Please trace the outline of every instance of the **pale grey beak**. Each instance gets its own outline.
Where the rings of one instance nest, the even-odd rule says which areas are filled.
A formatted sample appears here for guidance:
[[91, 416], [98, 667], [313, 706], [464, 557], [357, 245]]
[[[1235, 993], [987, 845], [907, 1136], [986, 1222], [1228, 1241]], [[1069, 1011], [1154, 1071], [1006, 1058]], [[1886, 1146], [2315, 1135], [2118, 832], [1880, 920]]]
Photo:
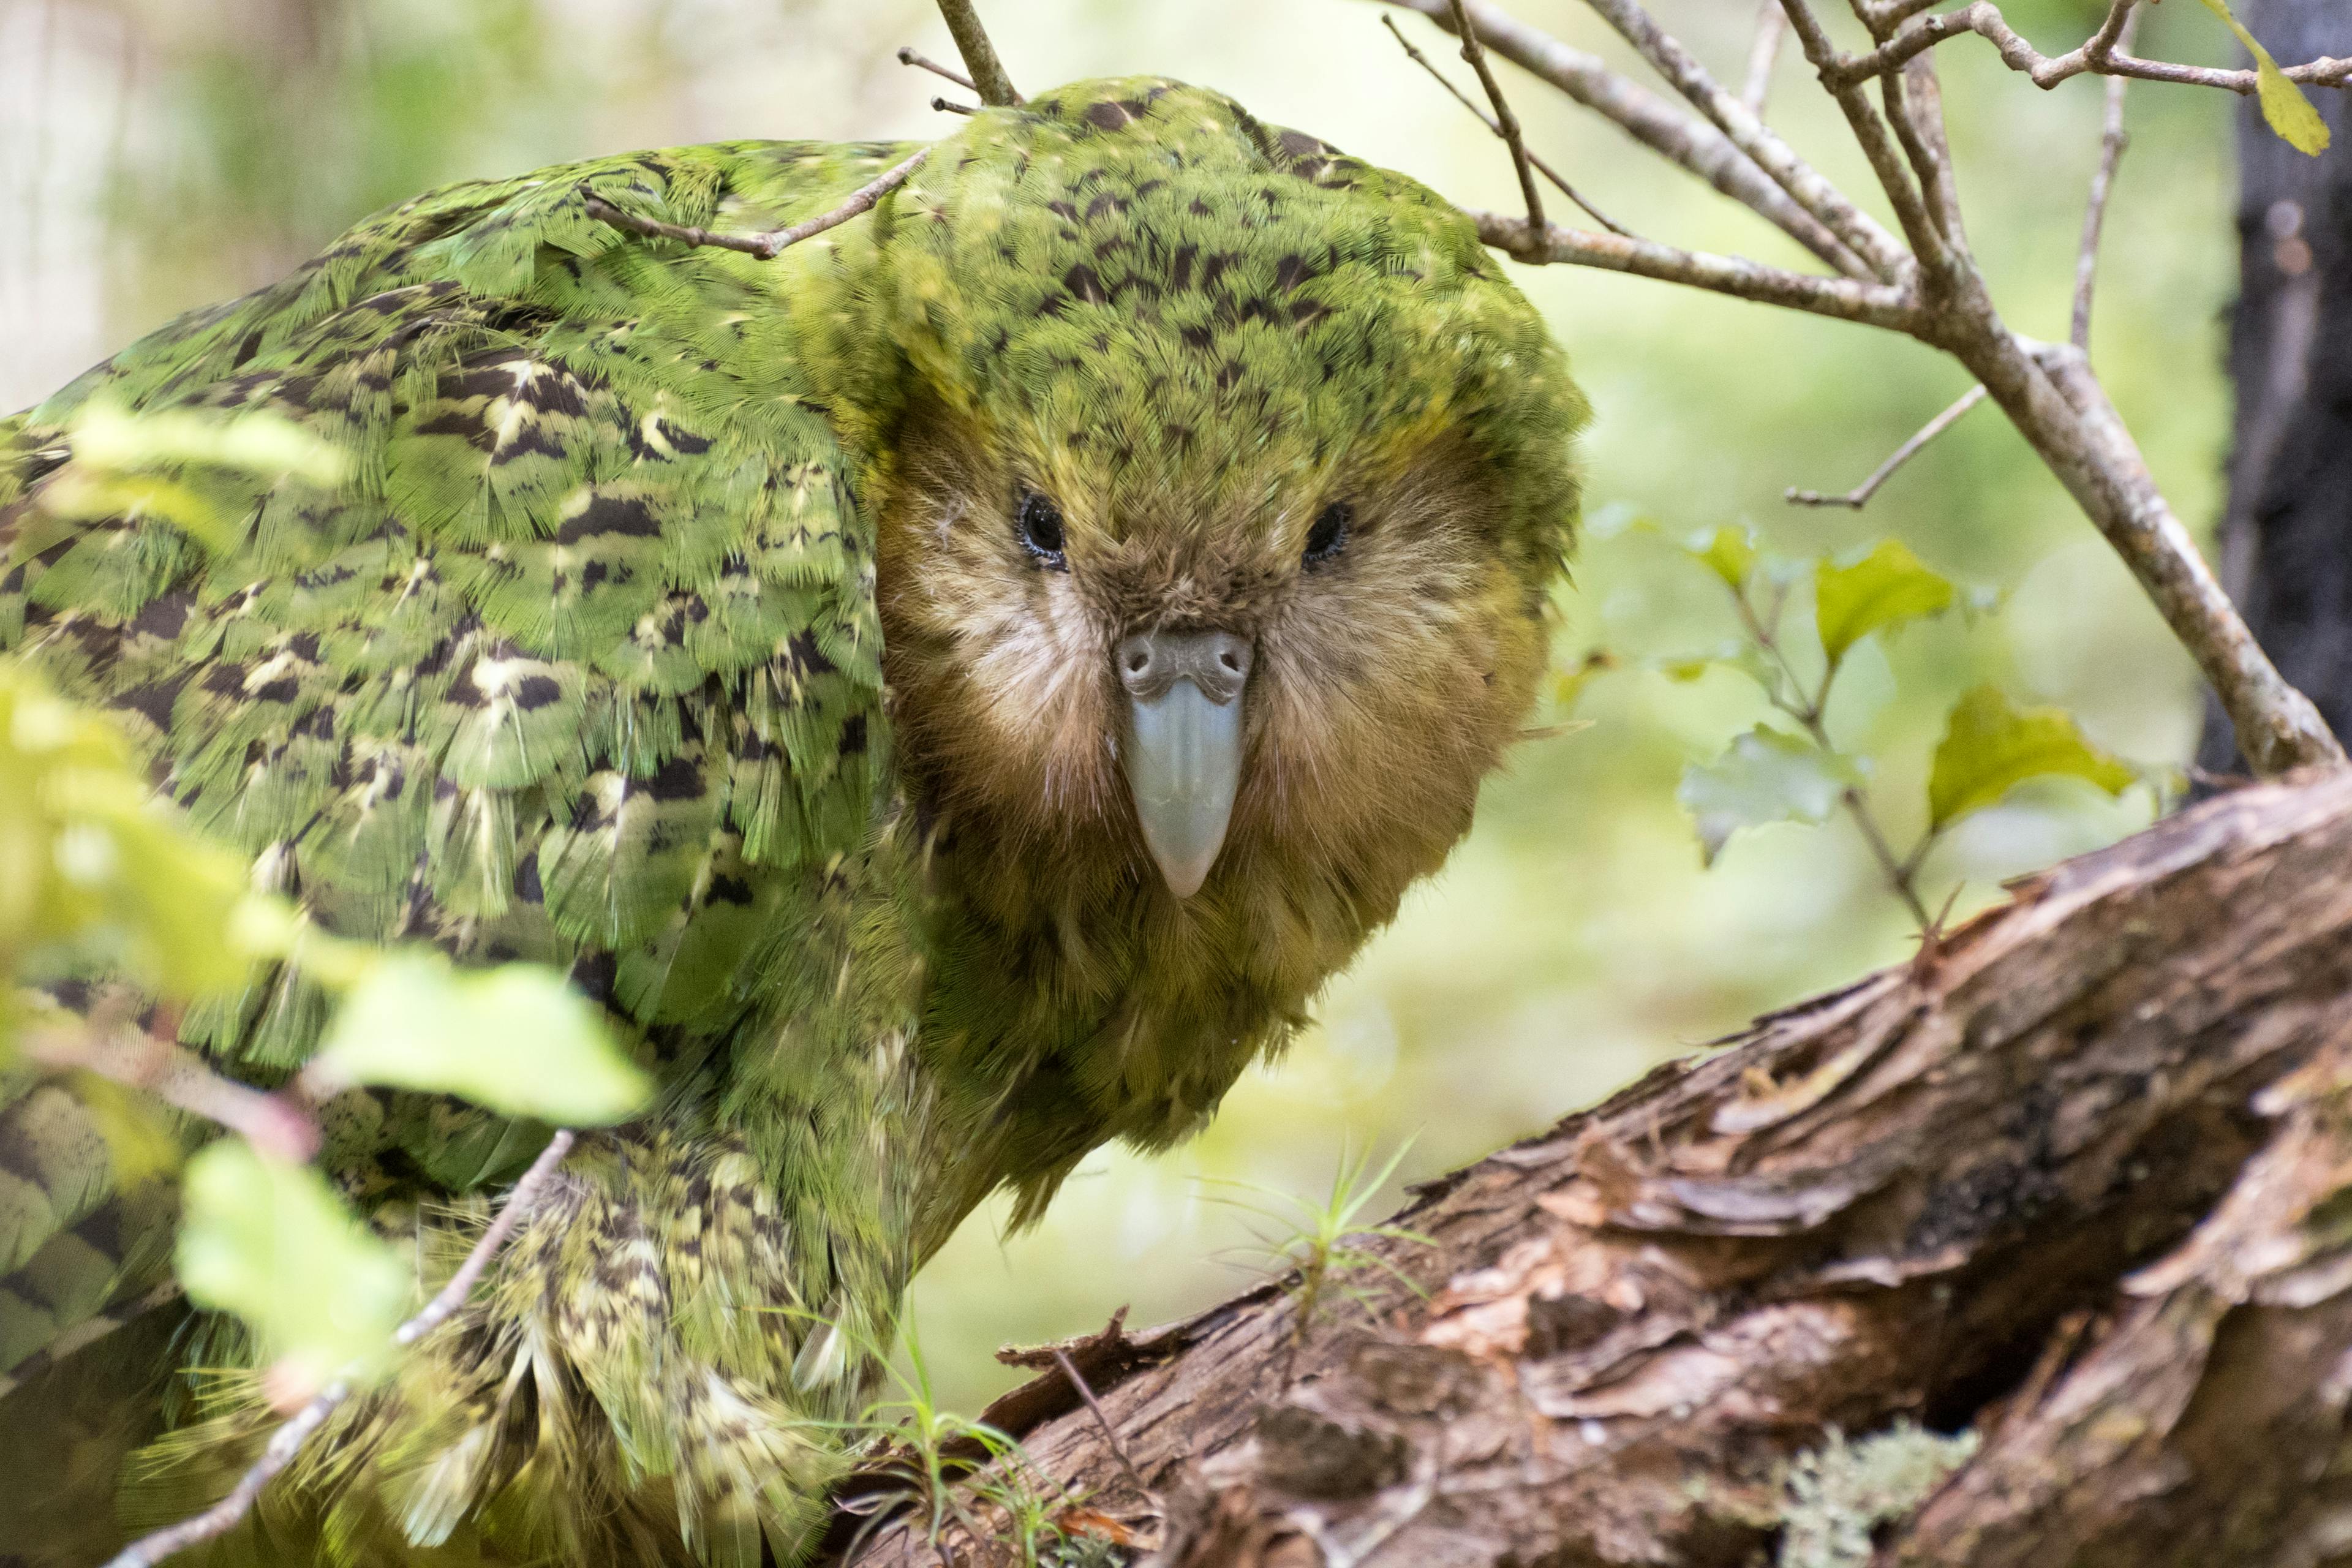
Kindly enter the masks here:
[[1120, 678], [1130, 700], [1130, 721], [1123, 762], [1146, 844], [1172, 894], [1187, 899], [1202, 886], [1224, 842], [1238, 784], [1244, 743], [1242, 698], [1255, 655], [1249, 642], [1228, 632], [1163, 632], [1132, 634], [1119, 644], [1116, 656]]

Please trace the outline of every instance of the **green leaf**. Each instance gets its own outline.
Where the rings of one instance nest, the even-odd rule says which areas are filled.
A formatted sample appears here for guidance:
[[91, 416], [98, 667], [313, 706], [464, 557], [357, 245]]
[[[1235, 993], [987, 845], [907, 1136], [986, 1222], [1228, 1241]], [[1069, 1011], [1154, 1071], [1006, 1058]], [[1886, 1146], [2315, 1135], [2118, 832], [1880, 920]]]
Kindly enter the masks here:
[[415, 1283], [392, 1249], [362, 1226], [316, 1172], [306, 1166], [263, 1156], [241, 1139], [223, 1139], [191, 1158], [184, 1175], [176, 1268], [191, 1300], [201, 1306], [234, 1312], [253, 1327], [272, 1359], [294, 1365], [297, 1383], [315, 1386], [347, 1372], [381, 1368], [392, 1352], [391, 1335], [409, 1311]]
[[1711, 865], [1732, 833], [1741, 828], [1790, 821], [1820, 824], [1833, 811], [1845, 791], [1860, 782], [1860, 770], [1852, 759], [1819, 749], [1804, 740], [1760, 725], [1738, 737], [1715, 762], [1686, 767], [1676, 796], [1694, 817], [1705, 862]]
[[2258, 97], [2266, 122], [2280, 138], [2305, 153], [2315, 156], [2328, 147], [2331, 135], [2322, 117], [2296, 84], [2287, 78], [2266, 49], [2235, 16], [2226, 0], [2203, 0], [2204, 5], [2230, 27], [2255, 61]]
[[2018, 709], [1999, 689], [1984, 684], [1967, 692], [1953, 708], [1934, 758], [1929, 784], [1930, 826], [1936, 832], [1970, 814], [1999, 803], [2013, 787], [2029, 779], [2055, 775], [2082, 778], [2114, 796], [2139, 780], [2135, 769], [2089, 742], [2070, 712], [2054, 706]]
[[1848, 649], [1864, 637], [1912, 619], [1936, 615], [1951, 605], [1956, 591], [1950, 581], [1922, 563], [1907, 546], [1890, 538], [1881, 542], [1869, 554], [1849, 564], [1825, 563], [1817, 574], [1815, 614], [1817, 629], [1830, 668], [1833, 671]]
[[1724, 525], [1694, 536], [1683, 546], [1691, 558], [1715, 574], [1737, 594], [1742, 590], [1759, 558], [1752, 533], [1746, 527]]
[[614, 1045], [599, 1010], [549, 968], [516, 963], [484, 971], [461, 971], [436, 956], [403, 952], [385, 956], [352, 990], [333, 1021], [326, 1045], [305, 1076], [322, 1087], [374, 1084], [451, 1093], [498, 1111], [569, 1126], [605, 1124], [622, 1120], [644, 1106], [652, 1083]]

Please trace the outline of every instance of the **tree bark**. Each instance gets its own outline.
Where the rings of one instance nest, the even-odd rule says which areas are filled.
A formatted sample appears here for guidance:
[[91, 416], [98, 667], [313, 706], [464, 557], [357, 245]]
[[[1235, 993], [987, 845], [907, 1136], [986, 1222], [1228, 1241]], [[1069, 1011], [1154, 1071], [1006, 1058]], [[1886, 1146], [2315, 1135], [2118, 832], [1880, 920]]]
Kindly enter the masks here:
[[[2352, 733], [2352, 108], [2342, 92], [2309, 94], [2331, 127], [2335, 143], [2316, 159], [2295, 151], [2268, 129], [2253, 99], [2242, 100], [2237, 108], [2242, 287], [2231, 315], [2228, 364], [2237, 399], [2227, 505], [2219, 532], [2222, 582], [2286, 679], [2311, 698], [2337, 733]], [[2352, 8], [2336, 0], [2256, 0], [2239, 8], [2252, 29], [2282, 61], [2352, 54]], [[2210, 700], [2200, 763], [2217, 773], [2242, 766], [2227, 717]]]
[[[1296, 1280], [1271, 1283], [1188, 1321], [1130, 1338], [1114, 1330], [1066, 1348], [1100, 1406], [1101, 1421], [1055, 1369], [988, 1412], [1080, 1506], [1064, 1517], [1171, 1568], [1628, 1564], [2302, 1564], [2352, 1561], [2352, 774], [2248, 787], [2018, 886], [2014, 897], [1900, 966], [1765, 1019], [1730, 1043], [1658, 1070], [1599, 1107], [1424, 1188], [1396, 1222], [1420, 1236], [1363, 1243], [1416, 1289], [1367, 1266], [1347, 1281], [1372, 1298], [1302, 1319]], [[997, 1510], [967, 1494], [968, 1521], [929, 1543], [923, 1507], [866, 1542], [858, 1564], [1014, 1562]]]

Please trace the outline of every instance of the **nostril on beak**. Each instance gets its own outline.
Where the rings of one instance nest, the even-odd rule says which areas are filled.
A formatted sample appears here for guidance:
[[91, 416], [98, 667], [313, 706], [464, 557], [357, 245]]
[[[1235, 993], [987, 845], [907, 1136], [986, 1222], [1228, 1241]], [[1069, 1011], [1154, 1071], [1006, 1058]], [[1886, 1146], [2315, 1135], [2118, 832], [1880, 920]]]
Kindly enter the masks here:
[[1216, 704], [1229, 703], [1240, 694], [1250, 672], [1254, 658], [1251, 643], [1235, 634], [1220, 631], [1154, 632], [1131, 634], [1118, 644], [1114, 659], [1129, 694], [1140, 700], [1154, 700], [1179, 681], [1189, 679]]

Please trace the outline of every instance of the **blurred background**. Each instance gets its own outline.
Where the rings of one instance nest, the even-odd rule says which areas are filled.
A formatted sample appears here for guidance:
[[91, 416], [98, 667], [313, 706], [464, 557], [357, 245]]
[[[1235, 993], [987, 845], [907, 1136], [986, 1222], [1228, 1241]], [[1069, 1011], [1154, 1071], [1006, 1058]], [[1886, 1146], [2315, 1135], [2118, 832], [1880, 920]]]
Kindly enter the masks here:
[[[1015, 1379], [992, 1349], [1089, 1331], [1123, 1302], [1145, 1323], [1194, 1310], [1259, 1278], [1258, 1240], [1280, 1226], [1248, 1211], [1327, 1192], [1344, 1151], [1404, 1152], [1388, 1193], [1525, 1135], [1766, 1010], [1906, 953], [1913, 930], [1849, 825], [1749, 832], [1704, 871], [1675, 782], [1762, 712], [1754, 687], [1729, 670], [1675, 680], [1654, 665], [1712, 651], [1737, 634], [1727, 599], [1662, 538], [1742, 521], [1790, 555], [1837, 552], [1890, 533], [1981, 595], [1987, 609], [1915, 628], [1853, 656], [1829, 717], [1840, 743], [1874, 758], [1873, 792], [1900, 847], [1917, 830], [1927, 761], [1952, 698], [1981, 679], [2073, 709], [2098, 742], [2147, 765], [2186, 758], [2200, 718], [2193, 670], [2105, 548], [1995, 410], [1974, 412], [1856, 513], [1790, 509], [1784, 487], [1844, 490], [1967, 384], [1957, 368], [1889, 334], [1602, 273], [1560, 268], [1517, 272], [1556, 326], [1600, 415], [1586, 445], [1591, 534], [1564, 610], [1551, 734], [1523, 742], [1452, 864], [1321, 997], [1317, 1025], [1237, 1088], [1209, 1133], [1164, 1159], [1097, 1154], [1034, 1232], [1004, 1237], [999, 1211], [979, 1214], [919, 1282], [915, 1317], [940, 1398], [968, 1411]], [[914, 0], [0, 0], [0, 409], [24, 405], [179, 311], [263, 284], [365, 213], [437, 183], [632, 148], [725, 138], [927, 137], [950, 128], [928, 102], [945, 84], [895, 61], [900, 44], [953, 60], [943, 26]], [[1032, 92], [1076, 77], [1156, 72], [1206, 84], [1472, 205], [1511, 207], [1516, 188], [1501, 147], [1400, 53], [1368, 0], [997, 0], [982, 7], [1015, 82]], [[2227, 95], [2141, 84], [2130, 94], [2131, 144], [2109, 219], [2093, 354], [2179, 512], [2201, 528], [2217, 514], [2228, 414], [2220, 316], [2234, 287]], [[2026, 333], [2063, 339], [2103, 84], [2084, 78], [2040, 92], [1968, 38], [1939, 50], [1971, 236], [2010, 321]], [[1805, 263], [1779, 236], [1528, 77], [1498, 65], [1534, 144], [1618, 221], [1654, 239]], [[2132, 831], [2155, 805], [2053, 786], [1970, 822], [1926, 865], [1931, 905], [1958, 886], [1963, 910], [1997, 895], [2000, 879]], [[1852, 195], [1871, 184], [1832, 106], [1784, 55], [1767, 116]], [[1755, 0], [1657, 0], [1659, 16], [1736, 88], [1744, 73]], [[2229, 64], [2229, 38], [2208, 12], [2180, 4], [2147, 14], [2142, 53]], [[2087, 0], [2015, 0], [2006, 15], [2051, 54], [2079, 43], [2104, 7]], [[1643, 73], [1576, 0], [1514, 0], [1517, 16]], [[1434, 28], [1405, 12], [1398, 20], [1461, 83], [1472, 79]], [[1617, 664], [1589, 681], [1567, 679], [1597, 648]]]

